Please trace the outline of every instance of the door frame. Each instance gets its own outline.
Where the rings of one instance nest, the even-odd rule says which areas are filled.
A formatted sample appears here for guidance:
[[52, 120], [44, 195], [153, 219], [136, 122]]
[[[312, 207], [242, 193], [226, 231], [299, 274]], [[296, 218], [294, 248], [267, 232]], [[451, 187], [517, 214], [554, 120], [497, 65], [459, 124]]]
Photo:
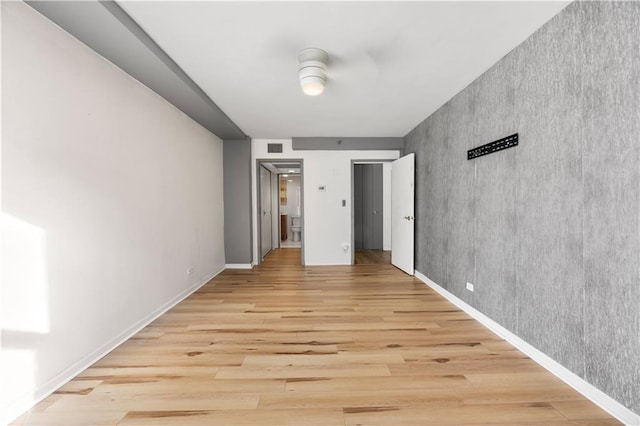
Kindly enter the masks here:
[[[273, 173], [270, 169], [261, 164], [260, 165], [257, 170], [258, 192], [257, 212], [258, 232], [258, 255], [259, 263], [261, 263], [263, 258], [270, 253], [273, 249], [273, 235], [271, 238], [271, 247], [267, 253], [263, 257], [262, 250], [262, 216], [263, 218], [262, 209], [262, 193], [261, 195], [262, 187], [262, 171], [261, 167], [262, 167], [269, 172], [269, 182], [270, 192], [272, 200], [270, 200], [271, 208], [271, 214], [270, 223], [273, 224], [273, 214], [274, 214], [272, 206], [273, 204], [273, 197], [274, 197], [272, 189]], [[271, 234], [273, 234], [273, 230], [270, 228]]]
[[[286, 158], [276, 157], [274, 158], [262, 158], [256, 159], [255, 167], [256, 175], [256, 205], [254, 211], [256, 215], [257, 233], [257, 251], [258, 255], [255, 264], [258, 265], [262, 264], [261, 247], [262, 238], [261, 233], [261, 186], [259, 173], [260, 167], [264, 164], [293, 163], [299, 163], [300, 167], [300, 213], [302, 230], [301, 231], [301, 265], [305, 266], [305, 236], [306, 230], [304, 208], [304, 160], [301, 158]], [[279, 218], [280, 212], [279, 193], [276, 193], [278, 200], [278, 209], [277, 213]], [[278, 236], [278, 247], [280, 247], [280, 239]], [[280, 226], [278, 219], [278, 227]], [[272, 198], [275, 196], [272, 193]], [[279, 180], [279, 175], [275, 175], [277, 176]]]
[[[350, 182], [351, 196], [350, 200], [351, 208], [350, 240], [351, 250], [351, 264], [355, 265], [355, 177], [354, 179], [355, 171], [355, 164], [382, 164], [387, 163], [391, 164], [395, 159], [360, 159], [362, 160], [352, 159], [350, 166]], [[384, 236], [383, 238], [383, 250], [384, 248]], [[384, 180], [384, 173], [383, 178]], [[383, 196], [384, 198], [384, 191]], [[383, 228], [384, 230], [384, 223]]]

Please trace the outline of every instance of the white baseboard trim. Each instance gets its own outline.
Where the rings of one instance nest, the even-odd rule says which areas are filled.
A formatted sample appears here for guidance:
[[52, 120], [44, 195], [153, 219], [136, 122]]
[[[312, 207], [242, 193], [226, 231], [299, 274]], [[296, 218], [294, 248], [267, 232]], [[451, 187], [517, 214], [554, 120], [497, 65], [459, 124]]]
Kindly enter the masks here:
[[253, 263], [249, 263], [247, 264], [227, 264], [225, 265], [225, 269], [252, 269], [253, 267]]
[[603, 392], [525, 341], [451, 293], [438, 285], [416, 269], [415, 276], [452, 303], [464, 311], [490, 330], [517, 348], [543, 367], [624, 424], [631, 426], [640, 426], [640, 415], [633, 412]]
[[71, 365], [30, 394], [21, 396], [5, 408], [3, 416], [0, 420], [0, 424], [7, 424], [13, 421], [96, 362], [112, 351], [152, 322], [192, 294], [224, 270], [224, 266], [220, 266], [217, 271], [211, 274], [200, 282], [191, 286], [170, 300], [100, 347]]

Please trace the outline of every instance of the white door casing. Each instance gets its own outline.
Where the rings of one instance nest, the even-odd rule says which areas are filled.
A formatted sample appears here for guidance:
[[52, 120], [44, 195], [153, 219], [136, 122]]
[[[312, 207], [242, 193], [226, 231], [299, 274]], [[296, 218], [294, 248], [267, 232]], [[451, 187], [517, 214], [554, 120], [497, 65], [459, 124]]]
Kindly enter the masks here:
[[260, 234], [261, 238], [261, 246], [260, 251], [262, 259], [272, 248], [272, 211], [271, 188], [271, 172], [261, 165], [260, 170], [260, 210], [261, 230]]

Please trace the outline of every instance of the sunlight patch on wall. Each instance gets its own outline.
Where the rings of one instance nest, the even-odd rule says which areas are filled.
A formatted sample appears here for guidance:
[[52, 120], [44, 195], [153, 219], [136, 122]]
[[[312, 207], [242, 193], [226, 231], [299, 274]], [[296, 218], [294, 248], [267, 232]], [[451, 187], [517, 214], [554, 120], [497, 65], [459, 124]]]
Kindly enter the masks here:
[[1, 214], [2, 237], [1, 242], [1, 256], [2, 260], [1, 273], [1, 315], [0, 322], [2, 329], [6, 330], [36, 333], [48, 333], [50, 328], [48, 300], [48, 282], [46, 236], [44, 230], [5, 213]]

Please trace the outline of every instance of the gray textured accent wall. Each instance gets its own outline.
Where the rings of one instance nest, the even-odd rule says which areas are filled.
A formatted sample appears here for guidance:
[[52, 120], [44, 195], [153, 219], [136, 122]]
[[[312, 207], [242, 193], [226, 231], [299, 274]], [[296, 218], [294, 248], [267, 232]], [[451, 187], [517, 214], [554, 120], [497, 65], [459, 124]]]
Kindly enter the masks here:
[[251, 139], [242, 139], [238, 140], [223, 140], [224, 215], [225, 253], [226, 264], [250, 264], [252, 260], [252, 225], [251, 216], [253, 210], [251, 204]]
[[[416, 152], [416, 269], [542, 351], [635, 412], [640, 412], [640, 29], [640, 2], [576, 2], [569, 6], [406, 136], [404, 152]], [[467, 162], [466, 150], [518, 132], [521, 140], [517, 147]], [[475, 283], [475, 293], [465, 290], [466, 281]]]

